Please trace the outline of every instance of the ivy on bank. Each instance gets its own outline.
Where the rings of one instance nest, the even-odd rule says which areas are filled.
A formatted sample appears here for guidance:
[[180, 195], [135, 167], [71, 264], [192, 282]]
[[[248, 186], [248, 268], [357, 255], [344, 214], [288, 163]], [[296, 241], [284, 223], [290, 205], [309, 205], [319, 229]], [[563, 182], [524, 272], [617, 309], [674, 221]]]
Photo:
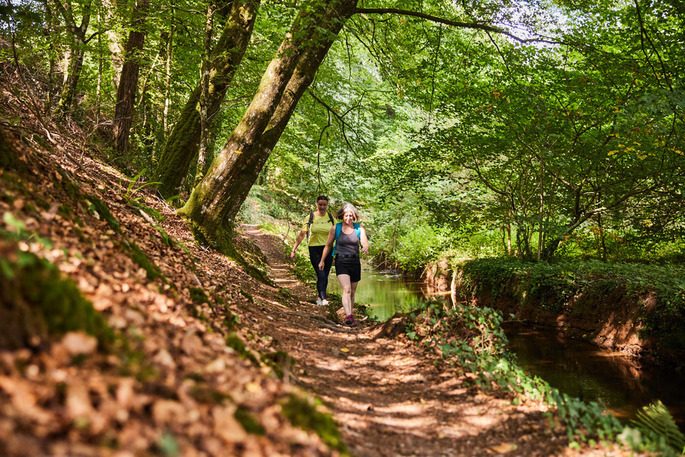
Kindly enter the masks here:
[[[407, 336], [419, 345], [429, 349], [459, 374], [470, 373], [475, 375], [474, 383], [485, 390], [498, 388], [513, 395], [512, 403], [517, 404], [522, 397], [543, 401], [558, 412], [558, 417], [564, 422], [571, 447], [579, 447], [581, 443], [594, 444], [599, 441], [610, 443], [617, 442], [639, 452], [647, 451], [666, 456], [680, 455], [684, 451], [682, 447], [685, 437], [674, 426], [650, 427], [643, 421], [636, 421], [630, 426], [624, 426], [613, 416], [604, 412], [597, 402], [586, 402], [561, 393], [539, 377], [530, 375], [517, 365], [515, 356], [507, 350], [508, 340], [501, 327], [502, 315], [499, 311], [486, 307], [482, 308], [460, 304], [448, 308], [441, 302], [433, 301], [410, 313], [407, 323]], [[668, 418], [670, 414], [663, 408], [659, 417]], [[656, 406], [650, 405], [645, 410]]]

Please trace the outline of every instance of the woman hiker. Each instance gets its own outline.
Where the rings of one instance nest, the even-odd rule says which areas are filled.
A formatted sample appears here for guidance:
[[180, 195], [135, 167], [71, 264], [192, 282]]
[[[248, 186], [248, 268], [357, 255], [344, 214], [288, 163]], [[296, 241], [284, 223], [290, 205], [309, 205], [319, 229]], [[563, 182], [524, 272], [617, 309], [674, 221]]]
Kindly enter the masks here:
[[[302, 229], [296, 240], [293, 248], [291, 252], [291, 259], [294, 260], [296, 250], [305, 237], [305, 235], [308, 239], [309, 253], [311, 263], [317, 276], [317, 305], [328, 305], [326, 292], [328, 283], [328, 279], [333, 260], [333, 256], [329, 254], [328, 257], [323, 257], [323, 253], [328, 234], [331, 228], [335, 226], [335, 222], [332, 215], [327, 211], [329, 203], [328, 196], [321, 195], [317, 197], [316, 205], [317, 209], [309, 214], [306, 219]], [[324, 265], [323, 269], [319, 268], [320, 261]]]
[[[357, 325], [353, 315], [353, 308], [356, 289], [361, 277], [361, 265], [359, 253], [361, 243], [361, 253], [368, 254], [369, 248], [369, 242], [364, 228], [359, 225], [360, 216], [358, 211], [351, 203], [345, 203], [341, 209], [336, 213], [336, 219], [343, 220], [330, 229], [323, 252], [323, 256], [328, 255], [332, 249], [335, 254], [335, 260], [336, 274], [342, 289], [342, 302], [345, 314], [344, 323], [352, 327]], [[325, 263], [322, 259], [317, 266], [321, 270], [325, 269]], [[335, 241], [335, 249], [332, 248]]]

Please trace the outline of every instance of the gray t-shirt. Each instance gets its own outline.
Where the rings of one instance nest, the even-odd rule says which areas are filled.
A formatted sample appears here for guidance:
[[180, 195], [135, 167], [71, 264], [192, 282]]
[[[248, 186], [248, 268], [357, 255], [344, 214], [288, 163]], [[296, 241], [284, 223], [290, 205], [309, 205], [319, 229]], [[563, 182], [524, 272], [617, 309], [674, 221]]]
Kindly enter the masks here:
[[342, 230], [337, 240], [337, 246], [336, 251], [338, 255], [347, 255], [345, 256], [354, 255], [359, 255], [359, 243], [360, 241], [355, 229], [349, 234], [345, 234]]

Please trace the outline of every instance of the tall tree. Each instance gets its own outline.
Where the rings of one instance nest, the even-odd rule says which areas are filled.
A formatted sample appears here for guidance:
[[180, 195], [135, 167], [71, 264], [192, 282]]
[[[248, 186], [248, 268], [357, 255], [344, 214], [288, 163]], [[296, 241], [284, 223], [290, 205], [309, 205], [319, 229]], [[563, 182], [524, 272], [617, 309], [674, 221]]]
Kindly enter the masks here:
[[194, 190], [181, 212], [187, 216], [206, 241], [220, 247], [230, 240], [226, 232], [278, 140], [302, 94], [311, 83], [320, 64], [345, 23], [355, 11], [357, 0], [332, 0], [328, 1], [310, 1], [303, 6], [275, 56], [264, 73], [258, 90], [245, 114], [209, 170], [206, 177]]
[[[205, 103], [208, 119], [212, 119], [218, 111], [228, 88], [249, 44], [258, 10], [261, 0], [229, 0], [224, 7], [230, 6], [230, 12], [221, 35], [210, 56], [210, 67], [208, 78], [207, 98]], [[201, 135], [200, 102], [203, 85], [199, 82], [181, 111], [180, 116], [167, 140], [160, 156], [155, 174], [155, 180], [160, 182], [159, 191], [167, 197], [176, 194], [188, 172], [191, 162], [197, 157]]]
[[140, 70], [140, 61], [143, 49], [145, 37], [144, 29], [149, 7], [149, 0], [137, 0], [132, 10], [131, 28], [125, 50], [125, 59], [118, 87], [114, 118], [113, 122], [115, 147], [118, 152], [123, 154], [128, 146], [130, 130], [133, 119], [135, 98]]
[[65, 23], [69, 40], [69, 51], [67, 57], [67, 70], [59, 102], [56, 111], [59, 116], [71, 110], [77, 91], [78, 83], [80, 78], [83, 65], [87, 41], [87, 32], [91, 17], [92, 0], [86, 0], [81, 6], [81, 21], [78, 25], [74, 10], [75, 6], [68, 0], [64, 5], [60, 0], [53, 0], [56, 8], [63, 18]]

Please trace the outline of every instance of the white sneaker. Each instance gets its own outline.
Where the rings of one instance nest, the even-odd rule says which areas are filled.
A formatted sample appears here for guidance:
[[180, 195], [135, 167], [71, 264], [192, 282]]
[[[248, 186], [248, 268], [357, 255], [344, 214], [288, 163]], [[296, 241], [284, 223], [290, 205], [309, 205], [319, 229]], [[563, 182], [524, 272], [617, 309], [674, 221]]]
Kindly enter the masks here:
[[323, 306], [325, 306], [329, 305], [329, 301], [327, 299], [323, 299], [320, 304]]
[[319, 306], [323, 305], [322, 304], [322, 300], [319, 298], [317, 298], [316, 304]]

